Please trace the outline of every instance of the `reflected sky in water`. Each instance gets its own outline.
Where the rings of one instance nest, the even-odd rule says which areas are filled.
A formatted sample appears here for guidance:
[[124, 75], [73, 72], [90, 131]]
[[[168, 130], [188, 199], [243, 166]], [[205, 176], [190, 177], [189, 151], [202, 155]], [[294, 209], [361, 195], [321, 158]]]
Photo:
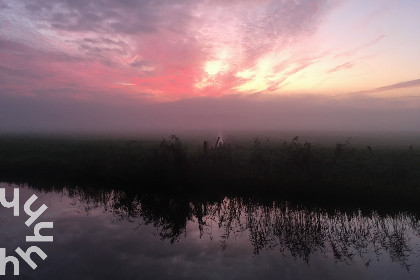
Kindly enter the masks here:
[[[115, 191], [104, 191], [80, 189], [50, 191], [20, 186], [21, 212], [19, 217], [13, 217], [12, 210], [1, 207], [0, 216], [2, 226], [0, 230], [1, 247], [5, 247], [9, 256], [18, 245], [26, 250], [25, 236], [32, 233], [24, 224], [23, 202], [34, 193], [39, 197], [33, 208], [45, 203], [49, 208], [42, 217], [42, 221], [54, 221], [54, 230], [46, 229], [41, 233], [54, 235], [54, 243], [37, 244], [49, 256], [45, 261], [32, 257], [39, 267], [33, 271], [21, 260], [21, 279], [207, 279], [378, 279], [415, 279], [420, 273], [420, 223], [417, 215], [406, 213], [380, 214], [373, 212], [326, 210], [307, 208], [282, 202], [258, 202], [234, 198], [208, 201], [165, 197], [157, 195], [133, 194]], [[14, 185], [0, 184], [11, 195]]]

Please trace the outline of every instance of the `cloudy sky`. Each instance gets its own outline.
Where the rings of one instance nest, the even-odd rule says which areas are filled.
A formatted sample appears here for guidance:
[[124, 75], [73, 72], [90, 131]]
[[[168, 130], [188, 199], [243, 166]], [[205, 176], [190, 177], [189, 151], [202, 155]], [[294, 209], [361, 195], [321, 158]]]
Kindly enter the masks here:
[[167, 0], [28, 0], [16, 1], [0, 0], [0, 130], [84, 128], [88, 130], [97, 127], [151, 128], [156, 127], [246, 129], [249, 124], [266, 129], [293, 127], [303, 128], [420, 129], [420, 39], [418, 32], [420, 25], [420, 0], [278, 0], [266, 1], [236, 0], [229, 1], [191, 0], [173, 1]]

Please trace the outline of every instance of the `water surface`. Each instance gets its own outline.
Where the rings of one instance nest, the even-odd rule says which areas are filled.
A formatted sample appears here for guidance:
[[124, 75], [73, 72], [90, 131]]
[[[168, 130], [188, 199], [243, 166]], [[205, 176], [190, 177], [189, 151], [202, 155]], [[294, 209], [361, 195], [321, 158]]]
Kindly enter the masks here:
[[41, 233], [54, 236], [54, 243], [37, 244], [48, 256], [45, 261], [33, 256], [38, 268], [34, 271], [21, 260], [21, 279], [258, 279], [416, 279], [420, 273], [420, 221], [416, 213], [329, 209], [317, 208], [280, 201], [258, 201], [241, 198], [199, 199], [172, 197], [154, 194], [137, 194], [114, 190], [82, 189], [77, 188], [51, 189], [19, 186], [2, 183], [1, 187], [11, 196], [13, 188], [20, 187], [21, 215], [14, 218], [12, 210], [1, 207], [0, 216], [2, 226], [0, 230], [1, 244], [7, 251], [7, 255], [12, 255], [16, 247], [28, 248], [25, 238], [34, 229], [24, 226], [23, 202], [33, 194], [40, 197], [34, 205], [35, 210], [42, 202], [49, 207], [40, 221], [54, 221], [54, 230], [46, 229]]

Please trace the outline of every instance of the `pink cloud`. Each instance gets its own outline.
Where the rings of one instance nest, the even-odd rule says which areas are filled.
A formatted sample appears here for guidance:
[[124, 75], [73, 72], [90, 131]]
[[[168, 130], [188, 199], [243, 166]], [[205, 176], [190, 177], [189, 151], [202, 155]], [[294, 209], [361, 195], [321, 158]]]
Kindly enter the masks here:
[[328, 71], [328, 73], [331, 73], [345, 69], [349, 69], [349, 68], [353, 67], [353, 63], [349, 62], [345, 62], [347, 63], [344, 63], [333, 68]]
[[[78, 0], [39, 0], [14, 3], [7, 8], [8, 20], [19, 32], [12, 34], [10, 30], [0, 33], [0, 40], [5, 44], [11, 44], [20, 50], [20, 55], [8, 50], [1, 50], [0, 71], [8, 72], [8, 83], [2, 85], [26, 94], [54, 88], [68, 88], [76, 96], [83, 96], [85, 92], [113, 92], [119, 94], [147, 93], [161, 99], [176, 99], [198, 95], [208, 95], [212, 96], [235, 92], [234, 88], [245, 81], [235, 75], [239, 71], [253, 66], [264, 56], [290, 45], [292, 41], [313, 34], [316, 30], [320, 20], [330, 7], [330, 1], [325, 0], [305, 1], [269, 1], [265, 2], [245, 1], [176, 1], [114, 1], [108, 0], [87, 2]], [[208, 61], [222, 64], [220, 71], [211, 75], [204, 70]], [[31, 78], [31, 73], [41, 78]], [[134, 85], [129, 89], [123, 85]]]

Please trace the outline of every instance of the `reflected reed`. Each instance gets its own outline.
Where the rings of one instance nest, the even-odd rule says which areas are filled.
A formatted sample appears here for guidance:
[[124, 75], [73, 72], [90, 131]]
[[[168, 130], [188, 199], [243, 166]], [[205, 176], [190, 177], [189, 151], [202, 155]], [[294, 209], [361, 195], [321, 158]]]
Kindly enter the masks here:
[[177, 242], [189, 234], [189, 226], [198, 227], [201, 238], [210, 238], [219, 242], [222, 250], [229, 246], [229, 242], [239, 238], [247, 238], [252, 246], [254, 254], [259, 254], [267, 250], [278, 250], [288, 255], [301, 259], [310, 265], [311, 257], [315, 254], [321, 254], [327, 257], [332, 257], [338, 262], [351, 263], [357, 260], [362, 262], [367, 266], [384, 254], [389, 255], [393, 262], [397, 262], [406, 269], [410, 269], [409, 257], [419, 252], [418, 245], [412, 240], [420, 238], [420, 224], [418, 215], [406, 212], [382, 213], [375, 211], [347, 210], [308, 207], [283, 201], [265, 202], [242, 198], [223, 198], [210, 201], [199, 199], [190, 199], [159, 194], [143, 194], [112, 190], [106, 190], [71, 188], [59, 190], [83, 203], [86, 213], [97, 207], [102, 207], [120, 220], [128, 220], [141, 226], [150, 225], [156, 228], [159, 237], [172, 243]]

